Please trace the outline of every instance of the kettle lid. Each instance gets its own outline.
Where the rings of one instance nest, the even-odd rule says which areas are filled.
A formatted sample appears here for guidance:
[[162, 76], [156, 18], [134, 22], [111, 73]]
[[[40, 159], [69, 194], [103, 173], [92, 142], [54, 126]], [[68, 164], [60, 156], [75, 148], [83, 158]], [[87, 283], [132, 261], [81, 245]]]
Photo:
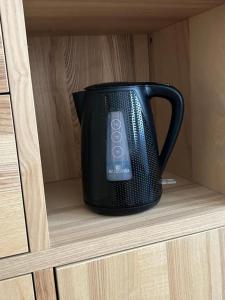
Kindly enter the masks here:
[[97, 84], [91, 85], [85, 88], [85, 90], [95, 90], [111, 88], [127, 87], [132, 86], [143, 86], [151, 84], [156, 84], [158, 83], [150, 82], [127, 82], [123, 81], [125, 82], [110, 82]]

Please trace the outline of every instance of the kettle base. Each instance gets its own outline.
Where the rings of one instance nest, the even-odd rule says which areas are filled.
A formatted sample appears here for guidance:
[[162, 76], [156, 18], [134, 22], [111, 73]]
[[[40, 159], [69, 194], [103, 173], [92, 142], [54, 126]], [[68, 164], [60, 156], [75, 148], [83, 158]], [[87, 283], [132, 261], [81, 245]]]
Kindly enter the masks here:
[[149, 204], [137, 207], [131, 208], [120, 208], [118, 209], [102, 208], [90, 205], [91, 204], [86, 203], [87, 207], [92, 211], [102, 215], [117, 216], [129, 215], [138, 213], [143, 212], [153, 207], [159, 203], [160, 198], [156, 201], [152, 202]]

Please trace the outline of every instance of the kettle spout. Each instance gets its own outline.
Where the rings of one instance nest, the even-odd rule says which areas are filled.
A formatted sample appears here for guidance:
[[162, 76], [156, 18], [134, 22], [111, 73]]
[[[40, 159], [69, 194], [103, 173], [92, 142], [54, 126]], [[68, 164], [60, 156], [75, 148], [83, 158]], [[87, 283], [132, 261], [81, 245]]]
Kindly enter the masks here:
[[84, 101], [86, 92], [84, 91], [78, 91], [80, 92], [73, 93], [73, 97], [75, 105], [75, 106], [77, 113], [78, 119], [81, 125], [81, 121], [83, 112]]

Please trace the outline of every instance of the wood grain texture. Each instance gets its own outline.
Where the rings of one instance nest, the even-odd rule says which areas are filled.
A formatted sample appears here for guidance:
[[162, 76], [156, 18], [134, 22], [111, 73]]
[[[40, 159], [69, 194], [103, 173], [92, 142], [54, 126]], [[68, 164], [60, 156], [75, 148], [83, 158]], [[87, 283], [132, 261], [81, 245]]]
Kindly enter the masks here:
[[[187, 20], [159, 31], [151, 35], [151, 49], [150, 54], [151, 64], [151, 80], [163, 83], [168, 83], [174, 86], [180, 90], [184, 97], [185, 103], [185, 113], [182, 128], [173, 152], [168, 164], [167, 170], [174, 173], [188, 178], [192, 178], [192, 160], [191, 137], [191, 116], [190, 81], [189, 39], [189, 24]], [[158, 99], [153, 102], [154, 108], [154, 113], [160, 147], [164, 143], [166, 134], [167, 134], [171, 111], [169, 102]]]
[[2, 94], [0, 97], [0, 258], [6, 256], [14, 255], [28, 251], [27, 239], [25, 221], [21, 186], [19, 170], [15, 136], [13, 127], [12, 112], [11, 113], [10, 97]]
[[77, 119], [72, 97], [72, 92], [82, 89], [91, 84], [110, 81], [123, 81], [149, 80], [148, 42], [147, 35], [114, 35], [112, 36], [82, 36], [60, 37], [39, 37], [29, 38], [29, 48], [36, 109], [41, 151], [42, 157], [44, 178], [45, 182], [48, 182], [76, 177], [80, 177], [80, 126]]
[[225, 38], [223, 30], [225, 23], [225, 6], [221, 6], [219, 9], [215, 9], [190, 20], [190, 44], [191, 66], [191, 89], [192, 111], [192, 141], [193, 163], [193, 176], [195, 180], [218, 191], [225, 192], [224, 178], [225, 176], [225, 150], [224, 152], [225, 142], [224, 132], [225, 124], [225, 88], [224, 84], [225, 76], [224, 72], [225, 64], [225, 57], [224, 53], [225, 45]]
[[[84, 241], [73, 243], [67, 245], [36, 252], [5, 258], [0, 261], [0, 280], [1, 280], [41, 270], [43, 269], [56, 267], [85, 260], [122, 251], [126, 251], [134, 248], [141, 247], [159, 242], [167, 240], [165, 236], [161, 235], [157, 237], [151, 237], [151, 240], [148, 239], [149, 231], [146, 231], [145, 235], [137, 236], [142, 232], [138, 230], [130, 232], [128, 231], [124, 234], [116, 235], [116, 239], [114, 235], [99, 238], [95, 238]], [[222, 222], [213, 223], [218, 228], [210, 231], [218, 231], [222, 240], [222, 244], [225, 244], [225, 227], [221, 227]], [[183, 231], [183, 235], [187, 235], [192, 234], [190, 230], [186, 229], [186, 232]], [[199, 232], [204, 231], [204, 229], [199, 228]], [[222, 258], [224, 254], [222, 250], [221, 254]], [[173, 235], [169, 240], [174, 238]], [[170, 230], [169, 226], [168, 230]]]
[[148, 34], [134, 34], [133, 36], [132, 34], [133, 44], [133, 60], [135, 77], [135, 81], [149, 81], [150, 79], [150, 60], [149, 55], [150, 57], [149, 48], [149, 38]]
[[[171, 178], [177, 178], [177, 187], [169, 186], [163, 196], [158, 206], [144, 213], [126, 217], [126, 218], [121, 217], [115, 218], [97, 215], [87, 210], [79, 200], [80, 196], [76, 195], [76, 191], [80, 191], [73, 181], [64, 181], [61, 187], [54, 183], [47, 184], [47, 201], [54, 198], [52, 202], [49, 216], [50, 224], [52, 248], [45, 250], [0, 260], [0, 280], [20, 275], [79, 261], [147, 245], [201, 232], [214, 229], [225, 226], [225, 196], [195, 184], [190, 183], [188, 180], [165, 174]], [[224, 238], [223, 242], [225, 246], [225, 229], [218, 230]], [[65, 193], [63, 186], [66, 182]]]
[[141, 300], [145, 299], [158, 300], [169, 299], [169, 286], [167, 270], [167, 260], [165, 243], [161, 243], [136, 250], [128, 251], [98, 259], [81, 263], [70, 265], [63, 267], [57, 268], [56, 272], [59, 296], [61, 300], [87, 300], [91, 299], [100, 300], [113, 300], [136, 299]]
[[223, 237], [221, 237], [218, 231], [210, 231], [199, 234], [175, 240], [164, 242], [133, 250], [84, 262], [57, 268], [57, 277], [59, 296], [61, 300], [73, 300], [77, 299], [82, 300], [94, 299], [99, 300], [118, 300], [129, 299], [148, 300], [146, 299], [157, 300], [179, 299], [186, 300], [220, 300], [224, 299], [224, 256], [222, 252], [224, 250]]
[[6, 63], [5, 58], [5, 54], [3, 42], [2, 31], [1, 26], [1, 22], [0, 25], [0, 93], [5, 93], [9, 92], [8, 80], [7, 76]]
[[0, 281], [0, 300], [35, 300], [35, 298], [33, 288], [32, 278], [31, 274], [23, 276], [14, 278], [2, 281]]
[[168, 265], [169, 283], [171, 294], [171, 299], [178, 299], [187, 300], [191, 299], [196, 300], [206, 299], [211, 300], [224, 299], [225, 295], [224, 278], [224, 236], [215, 232], [209, 232], [211, 231], [181, 239], [177, 239], [166, 243]]
[[59, 34], [84, 33], [101, 33], [130, 32], [144, 32], [157, 29], [167, 25], [200, 13], [205, 10], [209, 9], [224, 2], [223, 0], [200, 0], [196, 1], [186, 0], [179, 1], [165, 0], [146, 0], [138, 1], [132, 0], [118, 1], [106, 0], [90, 1], [88, 0], [84, 1], [68, 0], [64, 1], [50, 0], [24, 0], [26, 20], [29, 31], [34, 34], [41, 33], [55, 33]]
[[36, 300], [57, 300], [55, 282], [54, 273], [52, 268], [48, 269], [34, 272], [33, 277], [35, 289]]
[[22, 185], [28, 232], [30, 250], [35, 251], [49, 247], [47, 222], [42, 173], [38, 139], [32, 90], [25, 28], [24, 21], [23, 9], [21, 0], [1, 0], [0, 5], [1, 17], [3, 33], [6, 52], [6, 57], [8, 69], [8, 74], [15, 126]]
[[[64, 181], [60, 183], [53, 183], [45, 185], [47, 205], [49, 201], [48, 216], [51, 246], [54, 247], [62, 246], [74, 242], [80, 242], [94, 238], [103, 238], [107, 236], [113, 240], [115, 237], [115, 243], [119, 244], [120, 236], [124, 236], [128, 246], [131, 237], [140, 239], [143, 238], [143, 242], [149, 243], [156, 238], [159, 240], [174, 238], [189, 233], [194, 233], [216, 227], [215, 223], [225, 224], [225, 219], [220, 219], [221, 215], [225, 215], [225, 196], [193, 183], [186, 181], [178, 186], [172, 187], [165, 191], [159, 204], [154, 208], [142, 213], [123, 217], [117, 217], [115, 223], [115, 218], [99, 215], [89, 211], [83, 202], [82, 197], [81, 183], [79, 179], [77, 180]], [[176, 177], [178, 182], [180, 178]]]

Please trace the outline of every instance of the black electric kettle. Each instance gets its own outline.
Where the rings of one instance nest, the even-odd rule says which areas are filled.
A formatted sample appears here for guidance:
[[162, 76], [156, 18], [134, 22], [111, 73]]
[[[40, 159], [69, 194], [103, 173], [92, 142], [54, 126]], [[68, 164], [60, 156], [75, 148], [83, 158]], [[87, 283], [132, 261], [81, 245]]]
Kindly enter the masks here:
[[[155, 205], [160, 199], [162, 191], [161, 176], [176, 141], [182, 123], [184, 107], [183, 97], [177, 89], [172, 86], [145, 82], [137, 83], [121, 82], [100, 84], [87, 87], [84, 91], [78, 92], [73, 94], [78, 117], [81, 127], [81, 141], [82, 175], [84, 198], [85, 203], [93, 210], [99, 213], [114, 215], [123, 215], [143, 211]], [[165, 98], [171, 103], [172, 111], [171, 121], [165, 143], [159, 155], [156, 133], [151, 110], [149, 103], [153, 97]]]

